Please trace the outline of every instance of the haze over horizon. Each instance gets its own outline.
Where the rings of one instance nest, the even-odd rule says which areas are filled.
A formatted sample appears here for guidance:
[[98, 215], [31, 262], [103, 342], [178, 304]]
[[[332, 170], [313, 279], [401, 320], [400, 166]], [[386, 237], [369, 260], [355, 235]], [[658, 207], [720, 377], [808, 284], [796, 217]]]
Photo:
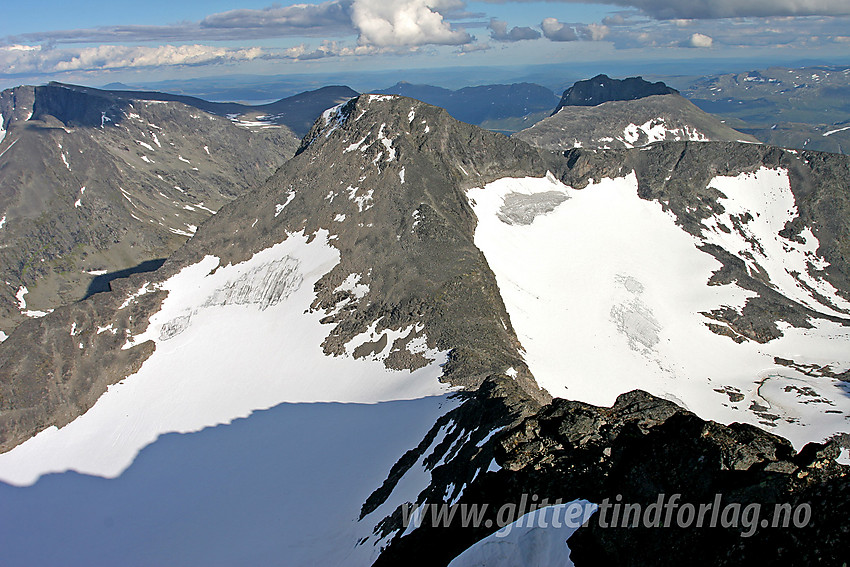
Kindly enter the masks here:
[[298, 4], [291, 1], [270, 5], [264, 0], [236, 4], [229, 0], [193, 1], [178, 4], [151, 0], [142, 11], [136, 3], [96, 0], [73, 10], [55, 0], [33, 0], [28, 10], [9, 13], [0, 24], [0, 88], [55, 80], [100, 86], [114, 81], [130, 84], [234, 75], [337, 75], [376, 74], [399, 70], [399, 79], [416, 79], [416, 69], [515, 67], [555, 64], [584, 69], [635, 68], [650, 75], [680, 68], [682, 73], [718, 71], [745, 64], [780, 65], [803, 61], [828, 64], [850, 62], [850, 4], [836, 0], [794, 0], [742, 2], [699, 0], [621, 0], [528, 2], [522, 1], [402, 0], [390, 3], [373, 0], [331, 0]]

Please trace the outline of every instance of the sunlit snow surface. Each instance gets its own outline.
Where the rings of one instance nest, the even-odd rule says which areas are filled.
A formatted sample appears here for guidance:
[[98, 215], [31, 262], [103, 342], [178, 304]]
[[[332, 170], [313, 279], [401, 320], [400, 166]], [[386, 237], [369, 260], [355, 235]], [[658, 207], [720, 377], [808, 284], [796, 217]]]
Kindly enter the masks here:
[[[784, 336], [763, 345], [750, 341], [740, 344], [710, 331], [701, 313], [727, 306], [740, 310], [752, 293], [734, 285], [710, 286], [706, 283], [721, 263], [695, 247], [702, 242], [680, 229], [659, 203], [638, 198], [635, 174], [616, 179], [603, 179], [579, 191], [563, 185], [552, 177], [516, 179], [506, 178], [467, 192], [479, 221], [474, 239], [494, 271], [511, 320], [525, 350], [525, 359], [540, 385], [554, 396], [611, 406], [618, 394], [639, 388], [681, 404], [707, 420], [749, 422], [786, 437], [797, 446], [850, 429], [850, 395], [847, 384], [828, 378], [812, 377], [774, 363], [774, 356], [793, 360], [799, 364], [830, 365], [835, 373], [850, 368], [850, 328], [821, 319], [811, 319], [814, 329], [799, 329], [780, 322]], [[832, 307], [817, 302], [790, 273], [810, 262], [817, 267], [824, 262], [813, 255], [819, 244], [810, 231], [804, 231], [805, 245], [789, 242], [775, 234], [796, 211], [785, 172], [763, 170], [745, 177], [716, 179], [713, 184], [725, 193], [726, 216], [749, 209], [755, 220], [747, 225], [769, 256], [758, 259], [776, 288], [787, 297], [831, 314], [845, 305], [827, 283], [805, 274], [799, 277], [830, 299]], [[743, 238], [716, 232], [707, 223], [704, 238], [740, 255], [747, 244]]]
[[[417, 471], [417, 482], [403, 482], [386, 503], [363, 522], [356, 522], [362, 503], [383, 481], [394, 463], [409, 449], [416, 446], [438, 417], [458, 404], [447, 399], [447, 387], [438, 381], [447, 354], [430, 351], [432, 363], [414, 372], [388, 370], [381, 361], [324, 355], [320, 346], [332, 327], [319, 323], [325, 311], [310, 311], [316, 281], [339, 263], [339, 252], [328, 244], [327, 231], [320, 231], [311, 242], [300, 232], [236, 265], [221, 266], [218, 257], [208, 256], [157, 286], [169, 293], [144, 334], [128, 338], [126, 347], [153, 339], [157, 349], [136, 374], [111, 387], [90, 410], [62, 429], [51, 427], [0, 457], [0, 480], [16, 485], [36, 485], [23, 489], [0, 484], [0, 525], [41, 525], [27, 541], [4, 529], [0, 541], [5, 558], [18, 557], [21, 564], [37, 564], [49, 555], [49, 548], [67, 548], [62, 564], [99, 564], [85, 546], [108, 540], [113, 564], [165, 564], [181, 556], [192, 564], [216, 564], [216, 547], [227, 557], [258, 545], [260, 563], [268, 549], [288, 564], [368, 564], [375, 547], [355, 545], [359, 538], [368, 536], [376, 523], [402, 502], [414, 499], [430, 480], [429, 472]], [[125, 305], [155, 286], [149, 283], [129, 298]], [[77, 534], [81, 539], [58, 537], [59, 532]]]
[[627, 148], [633, 148], [640, 139], [641, 135], [645, 136], [647, 141], [643, 145], [650, 144], [656, 142], [668, 140], [678, 141], [682, 140], [699, 141], [709, 141], [709, 138], [696, 129], [684, 124], [681, 128], [673, 128], [667, 125], [663, 118], [659, 117], [638, 125], [631, 123], [624, 128], [622, 137], [616, 138], [623, 142]]

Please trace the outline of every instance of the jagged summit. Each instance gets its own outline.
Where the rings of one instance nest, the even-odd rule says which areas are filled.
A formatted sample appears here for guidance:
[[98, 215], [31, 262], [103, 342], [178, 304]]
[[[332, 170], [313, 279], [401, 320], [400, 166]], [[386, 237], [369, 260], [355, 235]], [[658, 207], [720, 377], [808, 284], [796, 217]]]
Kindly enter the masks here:
[[678, 94], [678, 91], [661, 82], [651, 83], [638, 76], [624, 79], [613, 79], [603, 73], [591, 79], [577, 82], [565, 91], [553, 114], [557, 114], [560, 109], [566, 106], [595, 106], [605, 102], [634, 100], [655, 95]]

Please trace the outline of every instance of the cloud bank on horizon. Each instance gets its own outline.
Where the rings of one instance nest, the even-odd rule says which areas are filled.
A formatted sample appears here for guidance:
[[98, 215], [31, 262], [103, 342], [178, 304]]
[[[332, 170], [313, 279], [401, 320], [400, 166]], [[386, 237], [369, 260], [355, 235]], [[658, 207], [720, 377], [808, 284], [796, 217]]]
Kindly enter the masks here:
[[[850, 15], [850, 3], [844, 0], [672, 0], [592, 0], [596, 3], [635, 8], [654, 18], [661, 19], [717, 19], [747, 17], [804, 16], [843, 16]], [[564, 0], [575, 3], [585, 2], [585, 0]]]
[[[705, 50], [784, 47], [790, 49], [838, 49], [846, 52], [850, 46], [850, 3], [845, 0], [611, 0], [549, 0], [545, 9], [550, 13], [538, 23], [512, 22], [491, 13], [510, 5], [542, 2], [531, 0], [478, 0], [474, 8], [492, 9], [485, 12], [468, 11], [470, 2], [461, 0], [328, 0], [323, 2], [272, 6], [259, 9], [241, 8], [210, 14], [197, 21], [152, 25], [118, 25], [24, 33], [0, 38], [0, 77], [43, 77], [72, 72], [98, 73], [124, 69], [228, 65], [261, 61], [299, 61], [412, 54], [489, 57], [488, 53], [531, 42], [606, 42], [615, 49], [650, 50], [687, 48]], [[572, 21], [576, 3], [602, 5], [608, 14], [599, 21]]]

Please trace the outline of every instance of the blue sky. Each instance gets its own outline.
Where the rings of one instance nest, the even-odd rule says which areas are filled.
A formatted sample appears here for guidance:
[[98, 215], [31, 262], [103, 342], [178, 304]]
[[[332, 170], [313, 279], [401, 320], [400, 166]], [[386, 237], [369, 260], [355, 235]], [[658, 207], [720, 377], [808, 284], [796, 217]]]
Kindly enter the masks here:
[[[276, 4], [282, 6], [308, 2], [289, 2], [214, 0], [188, 0], [176, 2], [172, 0], [145, 0], [143, 10], [138, 2], [99, 0], [88, 0], [83, 3], [75, 3], [70, 10], [68, 0], [29, 0], [26, 10], [8, 10], [0, 20], [0, 38], [26, 33], [127, 24], [151, 25], [203, 20], [205, 16], [239, 8], [260, 10]], [[503, 3], [467, 2], [469, 11], [488, 13], [511, 21], [515, 25], [533, 25], [556, 13], [571, 13], [576, 20], [597, 20], [618, 8], [599, 4], [574, 4], [554, 9], [551, 2], [507, 2]]]
[[850, 2], [843, 0], [603, 0], [593, 3], [568, 0], [540, 2], [509, 0], [475, 1], [453, 0], [335, 0], [269, 3], [265, 1], [203, 0], [150, 0], [139, 2], [95, 0], [72, 4], [58, 0], [30, 0], [25, 10], [8, 10], [0, 21], [0, 87], [59, 80], [98, 85], [113, 81], [135, 82], [229, 74], [279, 74], [424, 67], [519, 65], [566, 62], [694, 60], [700, 58], [728, 58], [785, 61], [850, 60]]

